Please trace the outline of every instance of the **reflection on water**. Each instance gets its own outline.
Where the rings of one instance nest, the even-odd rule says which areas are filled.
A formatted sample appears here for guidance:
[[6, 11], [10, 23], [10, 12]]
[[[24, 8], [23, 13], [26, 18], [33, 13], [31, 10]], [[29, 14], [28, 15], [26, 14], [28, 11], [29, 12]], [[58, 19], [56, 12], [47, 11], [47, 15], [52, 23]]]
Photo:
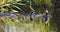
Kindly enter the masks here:
[[[25, 16], [25, 17], [24, 16], [18, 17], [17, 18], [12, 18], [10, 17], [9, 19], [8, 17], [2, 17], [2, 20], [4, 20], [5, 21], [5, 24], [4, 24], [5, 26], [4, 26], [4, 32], [49, 32], [50, 31], [50, 24], [49, 24], [49, 21], [48, 24], [46, 24], [42, 21], [42, 19], [39, 18], [39, 21], [38, 18], [34, 18], [34, 21], [30, 21], [30, 19], [29, 16]], [[54, 28], [51, 32], [53, 32], [54, 31], [55, 32]], [[5, 24], [6, 24], [6, 25]]]
[[4, 32], [39, 32], [39, 29], [37, 28], [33, 28], [33, 25], [31, 24], [26, 24], [22, 26], [24, 26], [25, 27], [20, 26], [22, 27], [18, 26], [14, 26], [10, 27], [6, 25], [5, 24]]

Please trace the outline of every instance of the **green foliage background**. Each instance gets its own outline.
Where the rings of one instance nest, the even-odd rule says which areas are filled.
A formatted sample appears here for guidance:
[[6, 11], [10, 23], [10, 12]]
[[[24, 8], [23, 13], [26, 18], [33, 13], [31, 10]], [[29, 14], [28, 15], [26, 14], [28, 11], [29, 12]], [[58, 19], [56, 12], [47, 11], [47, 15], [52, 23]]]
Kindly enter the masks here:
[[[5, 3], [1, 4], [0, 5], [0, 11], [3, 12], [11, 12], [18, 11], [20, 13], [31, 13], [29, 12], [33, 11], [37, 14], [38, 13], [42, 13], [47, 9], [48, 9], [50, 14], [53, 12], [51, 11], [52, 5], [51, 0], [23, 0], [19, 1], [15, 0], [4, 0], [3, 2]], [[32, 32], [31, 31], [31, 29], [39, 29], [39, 32], [56, 32], [57, 30], [56, 24], [52, 21], [54, 20], [49, 18], [48, 24], [45, 24], [44, 20], [43, 22], [43, 19], [34, 18], [34, 21], [30, 21], [29, 16], [28, 16], [25, 18], [21, 16], [22, 17], [17, 17], [13, 18], [9, 17], [4, 17], [0, 18], [2, 19], [0, 22], [1, 26], [2, 24], [4, 28], [4, 25], [7, 25], [11, 27], [12, 26], [16, 25], [16, 26], [25, 28], [26, 23], [27, 24], [31, 24], [31, 28], [30, 26], [28, 31]]]

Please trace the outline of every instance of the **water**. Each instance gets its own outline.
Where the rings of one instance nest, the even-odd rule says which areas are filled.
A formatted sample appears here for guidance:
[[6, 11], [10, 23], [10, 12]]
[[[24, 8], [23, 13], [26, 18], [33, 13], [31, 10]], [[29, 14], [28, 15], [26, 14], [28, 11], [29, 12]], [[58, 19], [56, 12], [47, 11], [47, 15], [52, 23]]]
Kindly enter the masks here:
[[23, 32], [28, 31], [27, 28], [28, 30], [29, 24], [26, 24], [26, 27], [22, 27], [14, 26], [10, 27], [6, 25], [5, 24], [4, 32]]
[[8, 26], [5, 26], [4, 31], [5, 32], [16, 32], [16, 26], [13, 26], [12, 28]]
[[[24, 15], [22, 16], [29, 16], [31, 15], [29, 14], [24, 14], [14, 13], [10, 13], [6, 12], [8, 13], [0, 13], [1, 16], [10, 16], [11, 17], [20, 16]], [[42, 18], [48, 17], [51, 18], [53, 17], [50, 15], [45, 15], [41, 14], [37, 15], [38, 14], [33, 14], [30, 16], [35, 17], [34, 16]]]
[[23, 24], [25, 25], [22, 25], [26, 27], [16, 26], [9, 26], [5, 25], [4, 32], [29, 32], [29, 30], [32, 26], [32, 24]]

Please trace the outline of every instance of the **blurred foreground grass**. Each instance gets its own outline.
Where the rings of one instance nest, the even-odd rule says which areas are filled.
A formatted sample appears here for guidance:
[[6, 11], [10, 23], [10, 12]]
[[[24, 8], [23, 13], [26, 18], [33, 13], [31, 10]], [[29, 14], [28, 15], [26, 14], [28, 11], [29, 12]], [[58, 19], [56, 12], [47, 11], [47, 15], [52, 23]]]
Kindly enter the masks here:
[[[48, 24], [45, 24], [45, 23], [42, 18], [41, 20], [39, 17], [39, 19], [35, 17], [33, 21], [30, 21], [30, 20], [29, 16], [23, 17], [25, 16], [20, 16], [22, 17], [13, 17], [15, 18], [11, 17], [2, 17], [2, 20], [0, 22], [1, 28], [3, 25], [3, 29], [0, 28], [1, 30], [0, 31], [3, 31], [4, 30], [4, 26], [7, 25], [11, 28], [13, 28], [13, 26], [16, 26], [18, 28], [16, 30], [17, 32], [23, 29], [23, 31], [28, 32], [56, 32], [56, 28], [57, 30], [56, 25], [54, 25], [50, 22], [52, 22], [50, 18], [48, 21]], [[20, 28], [20, 29], [19, 30], [19, 28]]]

